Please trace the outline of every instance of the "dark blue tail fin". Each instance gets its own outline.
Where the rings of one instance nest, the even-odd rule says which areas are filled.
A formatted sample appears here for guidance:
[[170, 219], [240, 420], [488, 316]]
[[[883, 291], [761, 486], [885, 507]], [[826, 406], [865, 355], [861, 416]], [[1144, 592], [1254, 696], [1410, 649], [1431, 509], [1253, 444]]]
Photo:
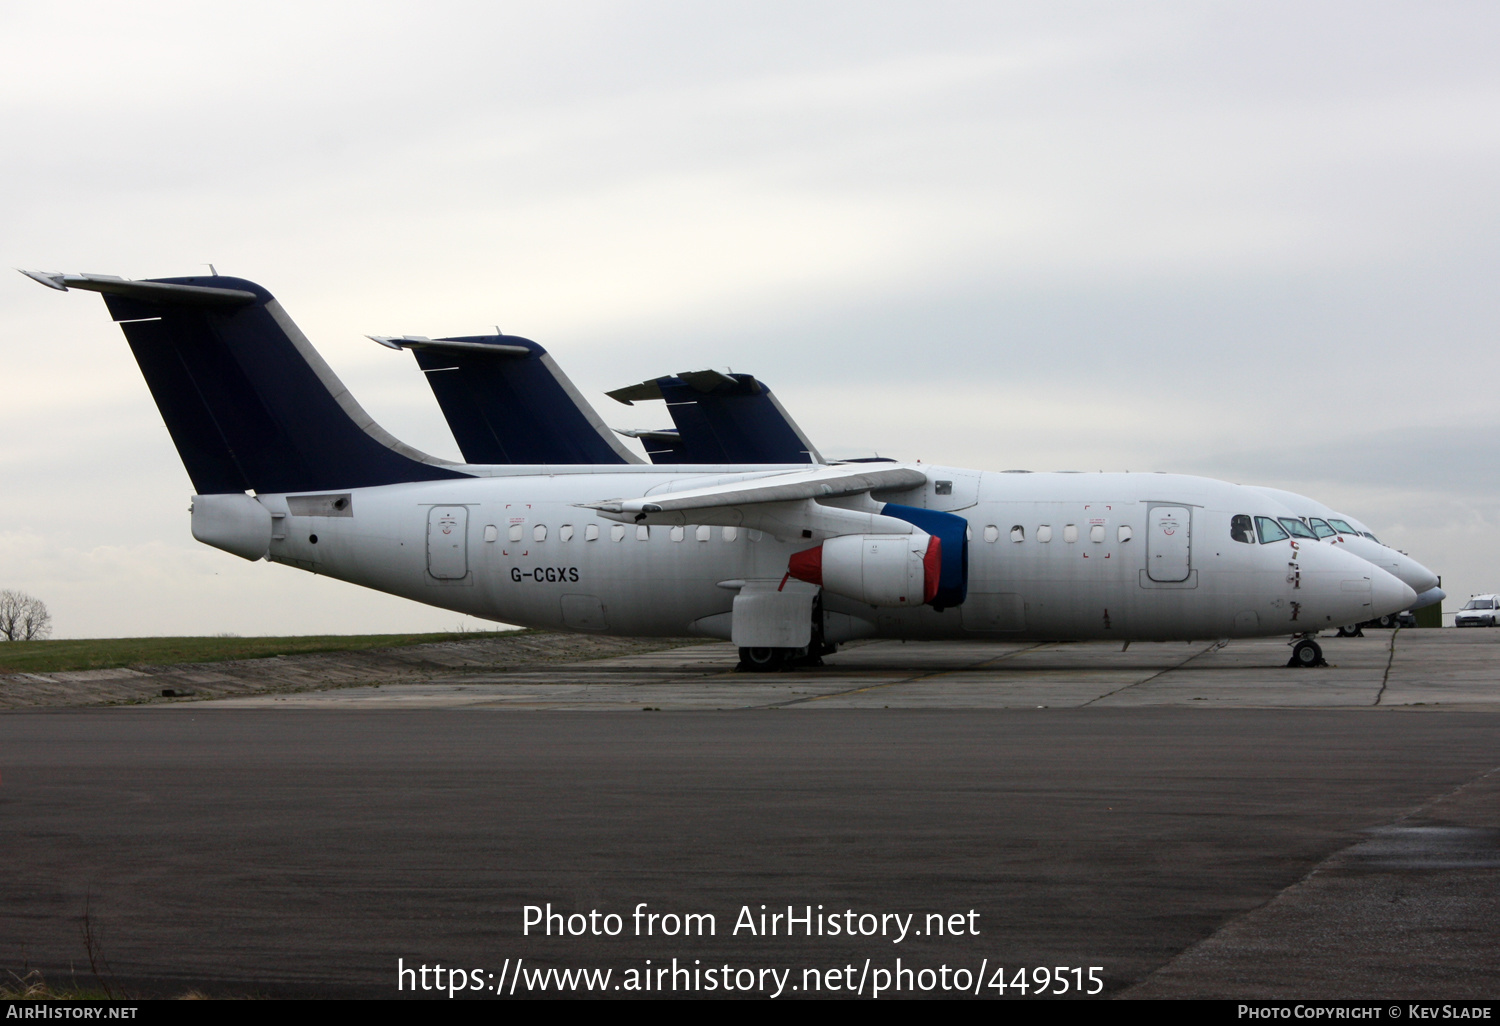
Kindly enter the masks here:
[[470, 476], [452, 465], [406, 446], [381, 429], [356, 402], [267, 290], [247, 280], [220, 276], [130, 281], [102, 276], [27, 274], [58, 289], [79, 288], [102, 293], [112, 317], [122, 328], [198, 494], [253, 491], [267, 493], [337, 489]]
[[711, 464], [781, 464], [825, 462], [808, 439], [764, 384], [749, 374], [726, 375], [709, 370], [662, 377], [606, 393], [626, 405], [649, 399], [665, 399], [681, 444], [649, 452], [654, 463]]
[[533, 341], [516, 336], [493, 335], [432, 339], [410, 336], [400, 337], [370, 336], [385, 346], [411, 349], [428, 381], [466, 461], [477, 464], [616, 464], [641, 462], [617, 440], [543, 348]]

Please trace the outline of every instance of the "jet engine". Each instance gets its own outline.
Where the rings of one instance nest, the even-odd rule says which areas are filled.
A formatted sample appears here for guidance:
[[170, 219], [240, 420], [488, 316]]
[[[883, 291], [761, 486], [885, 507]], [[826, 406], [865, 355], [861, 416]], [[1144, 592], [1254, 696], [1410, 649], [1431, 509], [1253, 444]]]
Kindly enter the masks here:
[[941, 571], [941, 541], [937, 537], [918, 531], [910, 534], [892, 535], [850, 535], [831, 538], [820, 545], [794, 554], [789, 560], [788, 572], [793, 578], [822, 586], [826, 591], [875, 606], [912, 606], [931, 602], [938, 593]]

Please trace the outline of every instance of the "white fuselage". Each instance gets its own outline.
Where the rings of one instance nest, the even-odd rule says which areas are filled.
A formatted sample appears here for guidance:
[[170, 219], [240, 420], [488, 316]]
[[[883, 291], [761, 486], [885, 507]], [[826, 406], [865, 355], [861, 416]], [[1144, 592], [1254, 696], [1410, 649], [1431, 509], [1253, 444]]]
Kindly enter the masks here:
[[[970, 524], [968, 599], [955, 608], [877, 608], [824, 592], [829, 641], [862, 637], [1170, 640], [1298, 633], [1353, 622], [1405, 608], [1411, 590], [1378, 568], [1332, 546], [1286, 541], [1262, 544], [1231, 539], [1231, 517], [1280, 512], [1255, 490], [1204, 478], [1156, 474], [1004, 474], [920, 465], [928, 485], [874, 500], [956, 513]], [[781, 581], [791, 556], [831, 536], [825, 531], [767, 531], [721, 526], [649, 526], [623, 522], [581, 504], [618, 496], [639, 497], [769, 474], [763, 469], [697, 471], [671, 468], [554, 467], [544, 474], [486, 467], [494, 476], [349, 490], [344, 508], [284, 494], [257, 496], [276, 518], [268, 559], [433, 605], [510, 624], [634, 636], [729, 636], [735, 592], [748, 581]]]

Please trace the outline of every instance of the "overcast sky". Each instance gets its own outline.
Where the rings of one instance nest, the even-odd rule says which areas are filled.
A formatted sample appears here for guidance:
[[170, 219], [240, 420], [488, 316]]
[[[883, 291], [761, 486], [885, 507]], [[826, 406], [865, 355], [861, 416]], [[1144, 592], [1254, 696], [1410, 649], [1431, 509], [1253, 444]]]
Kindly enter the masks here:
[[[663, 373], [713, 366], [758, 374], [828, 456], [890, 455], [988, 469], [1174, 470], [1294, 489], [1351, 514], [1443, 575], [1450, 596], [1500, 589], [1500, 288], [1500, 8], [1491, 3], [712, 3], [386, 4], [16, 3], [0, 1], [0, 245], [8, 266], [150, 277], [203, 273], [207, 263], [270, 288], [377, 421], [418, 448], [457, 459], [457, 449], [411, 357], [374, 346], [364, 334], [516, 333], [541, 341], [615, 427], [665, 426], [661, 406], [619, 407], [601, 392]], [[46, 600], [60, 636], [428, 631], [481, 622], [195, 544], [186, 513], [191, 486], [124, 341], [96, 295], [50, 292], [16, 274], [0, 280], [0, 580]]]

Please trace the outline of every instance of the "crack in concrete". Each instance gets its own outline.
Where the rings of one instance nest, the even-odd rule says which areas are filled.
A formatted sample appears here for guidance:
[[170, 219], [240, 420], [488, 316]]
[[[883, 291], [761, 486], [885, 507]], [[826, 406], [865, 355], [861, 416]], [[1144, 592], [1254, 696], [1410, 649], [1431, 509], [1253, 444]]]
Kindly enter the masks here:
[[1401, 628], [1398, 624], [1392, 632], [1389, 643], [1389, 653], [1381, 684], [1373, 705], [1378, 706], [1380, 705], [1387, 687], [1389, 677], [1393, 663], [1396, 638]]
[[1150, 682], [1165, 674], [1178, 670], [1203, 654], [1221, 647], [1218, 642], [1212, 642], [1206, 647], [1191, 654], [1186, 658], [1175, 664], [1158, 671], [1140, 680], [1122, 686], [1081, 704], [1076, 708], [1083, 708], [1129, 689], [1141, 686]]
[[982, 660], [966, 666], [918, 674], [898, 680], [820, 695], [807, 696], [762, 706], [749, 707], [760, 710], [786, 707], [798, 704], [863, 693], [957, 673], [979, 669], [991, 664], [1029, 652], [1056, 646], [1057, 642], [1045, 642], [1034, 644], [1018, 650]]

